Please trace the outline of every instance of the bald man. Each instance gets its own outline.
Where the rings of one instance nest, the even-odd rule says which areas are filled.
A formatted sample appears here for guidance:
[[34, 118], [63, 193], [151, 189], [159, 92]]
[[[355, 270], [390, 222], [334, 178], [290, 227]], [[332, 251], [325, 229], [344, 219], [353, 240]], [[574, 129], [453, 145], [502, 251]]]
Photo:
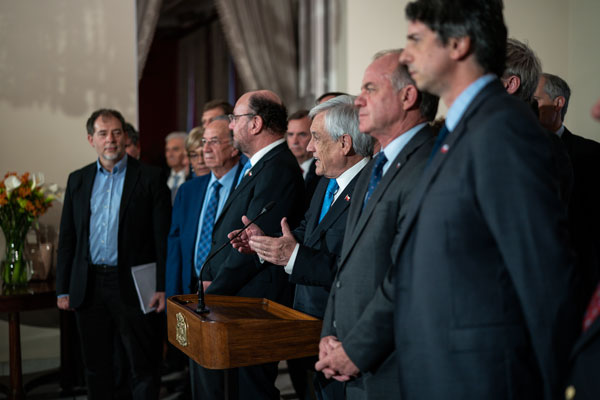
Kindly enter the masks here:
[[[300, 222], [304, 209], [304, 182], [299, 165], [285, 142], [284, 135], [287, 129], [287, 111], [278, 96], [268, 90], [245, 93], [237, 102], [228, 127], [233, 131], [234, 146], [250, 159], [242, 171], [237, 187], [230, 195], [214, 225], [212, 249], [216, 249], [226, 241], [229, 233], [242, 227], [242, 216], [254, 218], [266, 204], [274, 200], [275, 206], [261, 218], [260, 225], [268, 235], [281, 231], [280, 221], [285, 216], [293, 230]], [[241, 254], [229, 246], [219, 253], [204, 266], [203, 277], [210, 282], [206, 293], [213, 294], [265, 298], [291, 306], [292, 294], [287, 275], [281, 267], [262, 263], [256, 255]], [[237, 377], [238, 399], [279, 399], [279, 392], [274, 384], [277, 374], [277, 362], [237, 369]]]

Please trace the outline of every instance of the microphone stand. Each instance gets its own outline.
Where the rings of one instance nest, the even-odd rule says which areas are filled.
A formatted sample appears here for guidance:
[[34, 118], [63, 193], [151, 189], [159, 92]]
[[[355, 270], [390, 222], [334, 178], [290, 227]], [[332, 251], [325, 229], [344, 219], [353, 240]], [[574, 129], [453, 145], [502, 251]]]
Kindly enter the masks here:
[[197, 309], [194, 311], [198, 314], [205, 314], [210, 312], [205, 303], [205, 295], [203, 285], [203, 279], [202, 277], [205, 265], [217, 254], [224, 248], [240, 235], [247, 228], [252, 224], [256, 222], [258, 219], [269, 211], [275, 206], [275, 202], [272, 201], [265, 205], [262, 209], [257, 216], [253, 219], [235, 234], [232, 238], [228, 240], [224, 243], [214, 252], [205, 260], [201, 267], [199, 275], [198, 302]]

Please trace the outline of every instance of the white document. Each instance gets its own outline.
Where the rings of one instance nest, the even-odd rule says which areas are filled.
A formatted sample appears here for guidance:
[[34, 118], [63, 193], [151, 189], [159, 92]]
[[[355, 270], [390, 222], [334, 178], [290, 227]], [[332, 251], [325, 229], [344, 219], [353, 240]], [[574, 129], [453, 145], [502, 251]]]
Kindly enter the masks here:
[[131, 270], [132, 275], [140, 303], [142, 311], [146, 314], [156, 309], [156, 307], [149, 308], [148, 306], [156, 290], [156, 262], [132, 267]]

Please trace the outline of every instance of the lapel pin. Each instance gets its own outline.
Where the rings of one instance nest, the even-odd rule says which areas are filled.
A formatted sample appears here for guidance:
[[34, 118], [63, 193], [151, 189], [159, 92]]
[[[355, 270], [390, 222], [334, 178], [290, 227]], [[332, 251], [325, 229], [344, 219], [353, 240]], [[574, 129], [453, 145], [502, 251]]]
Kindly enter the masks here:
[[397, 170], [399, 167], [400, 169], [401, 164], [399, 161], [396, 165]]
[[248, 176], [250, 176], [251, 178], [252, 174], [252, 171], [251, 170], [248, 172]]
[[346, 200], [344, 201], [350, 201], [350, 196], [347, 194], [344, 199]]
[[447, 153], [449, 149], [449, 145], [448, 144], [444, 144], [441, 149], [441, 153], [444, 154], [446, 154]]

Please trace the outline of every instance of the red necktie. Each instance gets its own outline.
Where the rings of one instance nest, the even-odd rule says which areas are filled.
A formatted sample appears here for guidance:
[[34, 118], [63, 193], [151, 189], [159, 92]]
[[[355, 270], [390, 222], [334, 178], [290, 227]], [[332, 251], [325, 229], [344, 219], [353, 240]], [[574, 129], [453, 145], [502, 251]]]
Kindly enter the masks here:
[[583, 331], [587, 330], [593, 323], [600, 314], [600, 282], [595, 291], [589, 304], [584, 317], [583, 326]]

